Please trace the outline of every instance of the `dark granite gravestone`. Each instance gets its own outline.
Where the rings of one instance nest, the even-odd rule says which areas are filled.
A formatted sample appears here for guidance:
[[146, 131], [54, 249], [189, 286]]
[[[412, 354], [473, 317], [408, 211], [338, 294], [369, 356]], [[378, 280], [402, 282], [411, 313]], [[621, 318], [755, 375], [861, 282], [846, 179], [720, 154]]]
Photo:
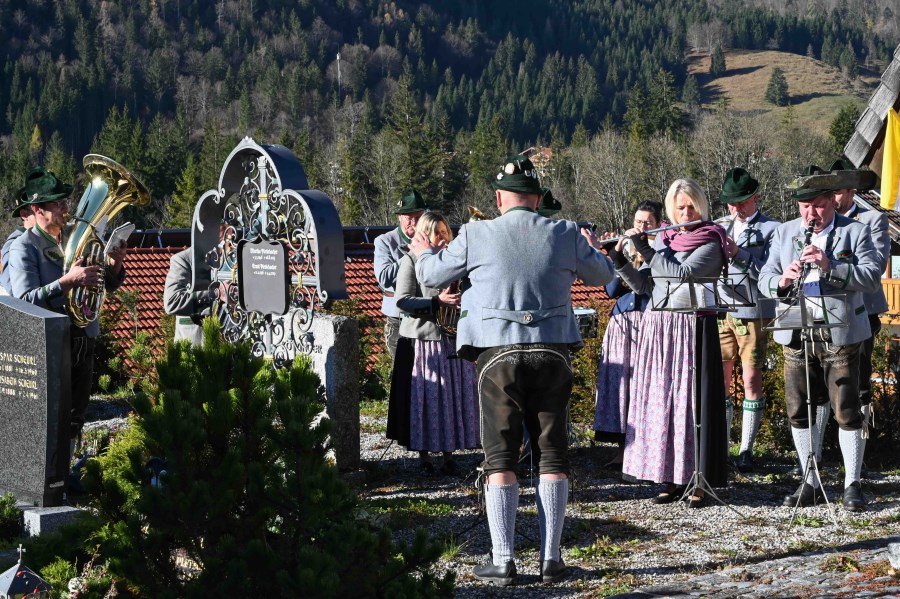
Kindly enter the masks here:
[[12, 492], [18, 500], [42, 507], [61, 505], [69, 467], [70, 397], [70, 321], [67, 317], [14, 298], [2, 296], [0, 300], [0, 493]]
[[280, 242], [264, 240], [250, 241], [243, 240], [238, 243], [238, 261], [240, 306], [245, 310], [258, 312], [263, 314], [282, 315], [288, 311], [289, 303], [289, 285], [287, 252]]

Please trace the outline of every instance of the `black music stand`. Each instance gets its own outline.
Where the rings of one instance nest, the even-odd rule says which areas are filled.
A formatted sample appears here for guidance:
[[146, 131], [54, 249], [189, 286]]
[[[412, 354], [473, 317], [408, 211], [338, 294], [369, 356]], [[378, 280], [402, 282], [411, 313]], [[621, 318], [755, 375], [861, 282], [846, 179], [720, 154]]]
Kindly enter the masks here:
[[[833, 504], [829, 500], [820, 475], [816, 458], [816, 439], [813, 433], [813, 404], [810, 381], [809, 353], [817, 331], [820, 335], [835, 328], [847, 327], [849, 322], [847, 294], [839, 294], [828, 296], [808, 296], [800, 287], [794, 296], [787, 298], [760, 298], [761, 307], [771, 303], [775, 310], [775, 316], [769, 326], [763, 328], [767, 331], [798, 331], [803, 345], [806, 382], [806, 397], [808, 424], [809, 448], [802, 474], [802, 483], [806, 483], [810, 468], [821, 491], [825, 502], [829, 509], [829, 515], [833, 525], [838, 526]], [[789, 526], [794, 523], [801, 498], [799, 496], [793, 508]]]
[[[685, 279], [670, 277], [654, 277], [655, 284], [664, 286], [666, 292], [662, 299], [655, 303], [651, 298], [651, 310], [666, 311], [697, 315], [702, 312], [728, 312], [747, 305], [753, 305], [749, 298], [749, 289], [745, 295], [737, 292], [742, 287], [736, 283], [741, 278], [746, 279], [746, 274], [739, 277], [697, 277], [689, 276]], [[701, 438], [702, 426], [700, 418], [701, 408], [700, 388], [696, 358], [692, 370], [693, 392], [694, 462], [694, 470], [687, 484], [681, 500], [688, 498], [699, 489], [741, 517], [745, 516], [734, 507], [726, 503], [715, 493], [704, 472], [701, 457]], [[701, 354], [695, 340], [694, 354], [698, 360]], [[743, 301], [737, 302], [739, 296]], [[743, 284], [746, 289], [746, 280]]]

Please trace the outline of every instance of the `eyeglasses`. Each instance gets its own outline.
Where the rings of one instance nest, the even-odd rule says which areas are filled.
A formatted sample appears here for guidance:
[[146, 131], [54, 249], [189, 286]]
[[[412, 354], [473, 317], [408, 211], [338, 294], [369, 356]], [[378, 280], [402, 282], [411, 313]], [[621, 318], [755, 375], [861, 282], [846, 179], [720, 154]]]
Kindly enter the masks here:
[[654, 221], [635, 219], [633, 224], [637, 227], [643, 226], [644, 225], [648, 225], [652, 226], [656, 224]]

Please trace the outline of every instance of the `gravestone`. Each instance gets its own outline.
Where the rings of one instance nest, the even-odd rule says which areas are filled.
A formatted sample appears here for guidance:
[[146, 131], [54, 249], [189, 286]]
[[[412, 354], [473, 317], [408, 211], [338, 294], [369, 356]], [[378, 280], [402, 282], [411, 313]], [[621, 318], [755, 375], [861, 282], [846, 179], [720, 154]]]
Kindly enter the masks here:
[[307, 350], [314, 370], [319, 376], [325, 389], [326, 405], [326, 417], [331, 420], [331, 443], [336, 466], [341, 470], [353, 470], [360, 466], [360, 424], [359, 403], [360, 399], [359, 362], [359, 329], [357, 319], [318, 313], [313, 320], [311, 330], [314, 345]]
[[0, 297], [0, 493], [10, 492], [21, 502], [43, 507], [61, 505], [69, 466], [70, 399], [70, 321], [67, 317], [12, 297]]

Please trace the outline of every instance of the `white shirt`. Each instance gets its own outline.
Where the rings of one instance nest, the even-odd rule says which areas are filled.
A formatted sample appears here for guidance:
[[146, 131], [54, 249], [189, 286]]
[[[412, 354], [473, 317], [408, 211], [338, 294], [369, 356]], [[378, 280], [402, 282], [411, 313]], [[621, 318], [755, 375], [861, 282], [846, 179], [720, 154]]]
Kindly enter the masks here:
[[[815, 297], [822, 296], [820, 284], [820, 270], [814, 265], [808, 272], [803, 284], [803, 291], [806, 296]], [[830, 224], [817, 233], [814, 232], [810, 241], [812, 245], [824, 251], [826, 246], [829, 235], [834, 227], [834, 219]], [[823, 313], [820, 301], [814, 301], [807, 303], [807, 309], [814, 319], [823, 319]]]
[[732, 229], [732, 238], [736, 243], [740, 244], [740, 238], [749, 226], [749, 225], [756, 217], [759, 213], [758, 209], [748, 218], [742, 222], [739, 218], [735, 217]]

